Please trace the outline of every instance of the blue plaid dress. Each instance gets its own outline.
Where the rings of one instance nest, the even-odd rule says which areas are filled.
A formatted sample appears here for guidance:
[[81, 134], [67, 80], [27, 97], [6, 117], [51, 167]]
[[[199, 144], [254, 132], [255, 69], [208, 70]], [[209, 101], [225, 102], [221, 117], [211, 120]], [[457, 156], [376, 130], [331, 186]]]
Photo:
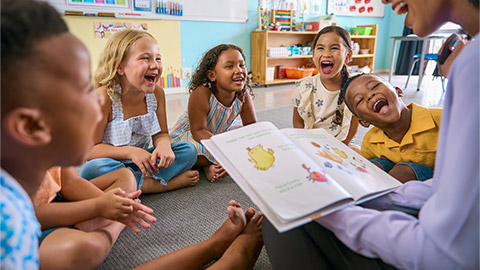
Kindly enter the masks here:
[[[115, 146], [134, 146], [146, 149], [151, 145], [151, 136], [160, 132], [161, 130], [156, 114], [157, 106], [157, 101], [154, 93], [147, 93], [146, 95], [147, 110], [147, 114], [133, 117], [125, 120], [124, 119], [123, 109], [120, 98], [116, 101], [112, 101], [112, 121], [108, 122], [104, 132], [103, 143]], [[121, 91], [118, 87], [115, 91]]]

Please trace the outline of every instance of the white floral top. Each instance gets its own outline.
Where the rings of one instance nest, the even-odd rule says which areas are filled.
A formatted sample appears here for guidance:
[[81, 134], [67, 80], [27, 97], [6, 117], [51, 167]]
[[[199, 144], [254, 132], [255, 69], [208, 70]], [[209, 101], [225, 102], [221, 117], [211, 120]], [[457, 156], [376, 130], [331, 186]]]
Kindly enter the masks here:
[[340, 109], [344, 114], [341, 126], [332, 123], [336, 113], [337, 103], [340, 90], [334, 91], [327, 90], [322, 83], [320, 78], [320, 74], [310, 77], [309, 77], [296, 81], [296, 88], [292, 96], [292, 102], [294, 107], [296, 107], [299, 114], [304, 121], [305, 129], [323, 128], [338, 139], [342, 141], [346, 139], [350, 126], [352, 114], [344, 103], [340, 106]]

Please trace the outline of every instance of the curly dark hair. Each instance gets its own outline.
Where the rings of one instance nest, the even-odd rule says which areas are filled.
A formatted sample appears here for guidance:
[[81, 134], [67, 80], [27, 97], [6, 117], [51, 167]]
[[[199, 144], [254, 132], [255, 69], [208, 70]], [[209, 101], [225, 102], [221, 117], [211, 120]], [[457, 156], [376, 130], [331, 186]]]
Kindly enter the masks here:
[[[244, 59], [246, 59], [243, 50], [239, 47], [235, 45], [231, 44], [220, 44], [209, 50], [204, 54], [199, 64], [195, 70], [189, 83], [188, 88], [189, 92], [193, 91], [198, 87], [202, 85], [207, 85], [209, 88], [212, 94], [217, 93], [216, 84], [208, 79], [208, 72], [214, 70], [220, 56], [222, 52], [229, 49], [233, 49], [239, 51]], [[249, 76], [247, 76], [246, 81], [245, 87], [241, 91], [236, 93], [237, 98], [243, 98], [247, 90], [253, 98], [253, 91], [251, 86], [251, 82]]]
[[27, 0], [2, 0], [1, 3], [1, 69], [1, 106], [2, 116], [8, 111], [19, 105], [24, 98], [24, 95], [28, 95], [27, 87], [17, 83], [24, 81], [25, 73], [32, 72], [32, 59], [36, 59], [38, 52], [34, 49], [38, 43], [52, 37], [68, 32], [67, 26], [56, 9], [46, 2]]
[[[368, 75], [365, 73], [360, 73], [348, 78], [345, 83], [343, 87], [342, 87], [339, 95], [339, 99], [342, 98], [342, 100], [345, 100], [346, 93], [349, 85], [350, 85], [352, 81], [364, 75]], [[348, 103], [345, 101], [346, 106], [353, 112]], [[371, 73], [370, 75], [372, 75]]]

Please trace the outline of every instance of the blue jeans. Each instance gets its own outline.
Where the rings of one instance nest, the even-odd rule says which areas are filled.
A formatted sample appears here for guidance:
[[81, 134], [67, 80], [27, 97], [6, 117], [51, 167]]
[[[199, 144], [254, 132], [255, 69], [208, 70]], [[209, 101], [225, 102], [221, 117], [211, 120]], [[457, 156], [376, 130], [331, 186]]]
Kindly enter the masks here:
[[[197, 151], [194, 145], [187, 142], [178, 142], [176, 143], [172, 143], [171, 147], [175, 155], [175, 160], [168, 168], [158, 168], [159, 172], [157, 173], [154, 172], [153, 178], [160, 181], [165, 186], [169, 180], [193, 167], [197, 160]], [[140, 171], [137, 165], [130, 161], [121, 161], [109, 158], [98, 158], [86, 162], [82, 168], [80, 175], [85, 179], [89, 180], [122, 168], [129, 168], [133, 173], [137, 182], [137, 189], [140, 189], [143, 183], [143, 175]], [[152, 154], [155, 148], [150, 148], [146, 150]]]
[[408, 162], [403, 162], [396, 164], [393, 162], [387, 159], [383, 159], [376, 157], [369, 160], [372, 162], [380, 165], [382, 169], [386, 172], [388, 172], [394, 167], [398, 165], [406, 165], [410, 167], [414, 172], [416, 176], [418, 181], [424, 181], [432, 178], [433, 176], [433, 170], [430, 168], [424, 165], [418, 163]]

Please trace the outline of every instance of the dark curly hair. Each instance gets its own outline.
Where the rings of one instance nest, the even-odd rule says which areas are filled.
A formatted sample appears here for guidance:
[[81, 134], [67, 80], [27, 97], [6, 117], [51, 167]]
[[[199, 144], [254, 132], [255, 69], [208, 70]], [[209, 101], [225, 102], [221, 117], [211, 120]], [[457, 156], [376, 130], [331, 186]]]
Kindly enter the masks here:
[[52, 37], [68, 32], [67, 26], [56, 9], [46, 2], [27, 0], [1, 0], [1, 57], [1, 106], [2, 116], [7, 112], [19, 105], [28, 93], [25, 88], [30, 88], [24, 85], [18, 85], [19, 82], [25, 82], [24, 76], [33, 70], [32, 63], [37, 57], [38, 51], [35, 50], [35, 46], [40, 42]]
[[[346, 93], [347, 90], [349, 85], [350, 85], [353, 80], [357, 79], [357, 78], [368, 74], [362, 73], [360, 73], [348, 78], [345, 83], [341, 90], [339, 95], [339, 99], [342, 98], [342, 100], [345, 100]], [[352, 113], [354, 113], [353, 112], [348, 103], [345, 101], [345, 103]], [[372, 75], [371, 73], [370, 75]]]
[[[229, 49], [233, 49], [239, 51], [244, 59], [246, 59], [243, 50], [239, 47], [235, 45], [229, 44], [220, 44], [211, 49], [204, 54], [199, 64], [195, 70], [189, 83], [188, 88], [189, 92], [193, 91], [198, 87], [202, 85], [207, 85], [209, 88], [212, 94], [217, 92], [216, 84], [208, 79], [208, 72], [214, 70], [220, 56], [222, 52]], [[253, 92], [249, 76], [247, 75], [245, 87], [241, 91], [236, 93], [236, 96], [241, 99], [244, 97], [246, 91], [248, 91], [253, 98]]]
[[[352, 43], [349, 33], [341, 27], [337, 26], [328, 26], [323, 28], [319, 31], [315, 37], [312, 47], [313, 52], [320, 36], [327, 33], [333, 32], [342, 38], [347, 49], [351, 51]], [[340, 94], [339, 96], [336, 109], [335, 116], [332, 121], [332, 123], [337, 125], [341, 125], [343, 121], [343, 112], [340, 107], [344, 101], [343, 97]], [[341, 72], [342, 80], [340, 89], [342, 89], [346, 82], [349, 77], [349, 73], [345, 64], [343, 65]]]

